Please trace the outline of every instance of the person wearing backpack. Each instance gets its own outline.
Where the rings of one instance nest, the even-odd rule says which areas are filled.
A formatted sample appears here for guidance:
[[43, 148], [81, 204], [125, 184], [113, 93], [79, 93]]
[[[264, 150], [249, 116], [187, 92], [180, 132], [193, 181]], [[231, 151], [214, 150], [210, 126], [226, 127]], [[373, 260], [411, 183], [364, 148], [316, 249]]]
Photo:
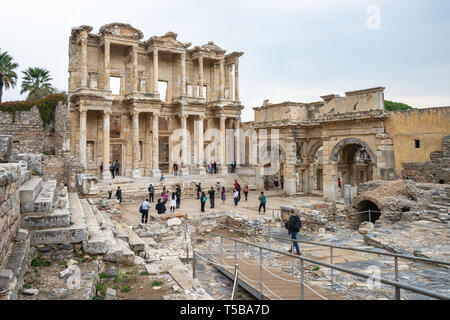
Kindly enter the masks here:
[[148, 222], [148, 215], [150, 207], [151, 207], [148, 201], [148, 199], [146, 199], [141, 205], [139, 210], [142, 215], [142, 220], [141, 218], [142, 224], [147, 224]]
[[[297, 236], [302, 226], [300, 217], [294, 213], [293, 213], [290, 218], [288, 222], [285, 225], [286, 229], [287, 229], [292, 240], [297, 240]], [[301, 255], [300, 249], [298, 243], [299, 242], [293, 242], [293, 245], [289, 251], [289, 253], [293, 253], [293, 248], [297, 249], [296, 250], [296, 255]]]
[[201, 202], [201, 212], [203, 212], [204, 214], [205, 210], [205, 206], [207, 199], [206, 194], [205, 196], [205, 192], [202, 192], [201, 199], [200, 198]]
[[149, 195], [149, 201], [153, 203], [154, 203], [154, 192], [155, 192], [154, 188], [152, 184], [151, 183], [148, 189]]
[[211, 187], [211, 190], [208, 192], [210, 200], [211, 209], [214, 209], [215, 207], [215, 192], [214, 187]]
[[267, 200], [264, 194], [264, 192], [261, 192], [261, 196], [259, 198], [260, 204], [258, 212], [258, 216], [260, 213], [262, 208], [264, 208], [264, 215], [266, 212], [266, 204]]
[[162, 203], [162, 199], [158, 199], [158, 202], [155, 208], [157, 211], [157, 213], [161, 215], [161, 214], [165, 214], [166, 210], [167, 210], [165, 206], [165, 205], [167, 201], [167, 200], [163, 202]]

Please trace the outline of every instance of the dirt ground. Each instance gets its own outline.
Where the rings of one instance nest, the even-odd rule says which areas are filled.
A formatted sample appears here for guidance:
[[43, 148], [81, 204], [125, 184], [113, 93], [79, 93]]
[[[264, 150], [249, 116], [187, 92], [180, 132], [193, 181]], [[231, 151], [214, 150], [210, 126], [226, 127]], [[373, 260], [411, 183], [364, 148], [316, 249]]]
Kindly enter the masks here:
[[[210, 209], [210, 202], [208, 198], [205, 208], [205, 214], [216, 212], [232, 211], [237, 213], [244, 214], [250, 218], [258, 218], [259, 199], [260, 193], [256, 192], [249, 193], [248, 201], [243, 197], [237, 208], [236, 206], [235, 208], [233, 199], [227, 194], [227, 198], [225, 203], [216, 197], [214, 209]], [[303, 203], [311, 203], [322, 202], [321, 198], [289, 198], [281, 196], [281, 193], [278, 197], [274, 192], [272, 192], [267, 194], [266, 214], [271, 216], [273, 210], [280, 210], [280, 206], [288, 206], [299, 205]], [[140, 223], [141, 217], [139, 210], [140, 202], [134, 203], [121, 204], [122, 215], [120, 220], [132, 226], [136, 226]], [[181, 208], [176, 210], [175, 214], [188, 214], [188, 216], [193, 216], [202, 215], [200, 208], [200, 200], [192, 199], [182, 199]], [[155, 208], [156, 202], [151, 204], [150, 214], [156, 213]], [[168, 202], [166, 205], [167, 210], [166, 213], [169, 214], [170, 205]]]

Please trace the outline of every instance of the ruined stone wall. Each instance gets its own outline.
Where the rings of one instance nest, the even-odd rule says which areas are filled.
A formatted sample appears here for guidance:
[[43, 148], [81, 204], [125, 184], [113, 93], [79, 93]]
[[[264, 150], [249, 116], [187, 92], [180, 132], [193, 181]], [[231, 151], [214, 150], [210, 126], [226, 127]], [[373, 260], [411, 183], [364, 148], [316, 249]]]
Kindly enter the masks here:
[[[441, 108], [417, 109], [405, 111], [393, 112], [389, 112], [389, 117], [384, 121], [386, 132], [393, 141], [395, 157], [395, 171], [397, 176], [400, 176], [401, 172], [406, 169], [404, 164], [417, 163], [424, 163], [431, 160], [431, 155], [435, 152], [444, 150], [443, 145], [443, 137], [450, 134], [450, 107], [443, 107]], [[416, 148], [415, 140], [420, 140], [420, 148]]]
[[15, 120], [11, 113], [0, 111], [0, 134], [11, 135], [13, 136], [13, 149], [17, 150], [18, 153], [46, 153], [50, 154], [54, 152], [58, 145], [55, 133], [55, 122], [53, 121], [44, 129], [44, 124], [40, 116], [39, 109], [35, 106], [29, 111], [16, 112]]
[[18, 189], [20, 185], [19, 175], [20, 176], [20, 164], [0, 164], [0, 265], [8, 251], [8, 247], [13, 240], [19, 227], [20, 221], [20, 202]]
[[401, 177], [405, 179], [410, 179], [419, 182], [439, 183], [450, 184], [450, 135], [448, 135], [443, 138], [443, 150], [434, 152], [430, 156], [430, 161], [423, 163], [404, 163], [403, 166], [404, 169], [401, 173]]

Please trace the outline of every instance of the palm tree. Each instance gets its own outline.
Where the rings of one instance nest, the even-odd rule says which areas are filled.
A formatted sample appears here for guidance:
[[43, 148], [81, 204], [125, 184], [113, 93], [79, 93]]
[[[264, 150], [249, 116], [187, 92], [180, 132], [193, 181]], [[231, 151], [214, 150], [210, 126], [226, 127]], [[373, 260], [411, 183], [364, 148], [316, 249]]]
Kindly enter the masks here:
[[37, 67], [35, 68], [29, 68], [23, 72], [24, 76], [22, 84], [22, 88], [21, 93], [29, 92], [27, 100], [35, 100], [43, 97], [53, 92], [50, 82], [52, 79], [48, 70], [41, 68]]
[[18, 64], [13, 62], [13, 58], [6, 52], [0, 53], [0, 103], [2, 102], [3, 88], [7, 89], [14, 88], [16, 84], [17, 79], [17, 75], [14, 70], [18, 67]]

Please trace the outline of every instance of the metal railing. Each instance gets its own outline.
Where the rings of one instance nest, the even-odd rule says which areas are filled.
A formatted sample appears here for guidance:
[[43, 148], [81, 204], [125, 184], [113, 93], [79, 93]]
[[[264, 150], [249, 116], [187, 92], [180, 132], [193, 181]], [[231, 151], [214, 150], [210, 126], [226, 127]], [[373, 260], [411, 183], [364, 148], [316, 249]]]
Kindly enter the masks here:
[[[304, 299], [305, 287], [323, 299], [327, 299], [316, 292], [304, 282], [305, 277], [304, 262], [309, 263], [345, 273], [365, 279], [372, 279], [373, 275], [363, 273], [335, 265], [331, 262], [330, 264], [302, 256], [295, 255], [259, 245], [211, 232], [210, 236], [220, 237], [219, 259], [220, 263], [216, 263], [211, 260], [206, 261], [222, 267], [233, 268], [223, 263], [223, 240], [226, 239], [234, 242], [234, 251], [235, 261], [239, 260], [237, 249], [237, 243], [259, 249], [259, 281], [250, 279], [241, 273], [241, 277], [255, 283], [259, 283], [259, 298], [264, 300], [264, 288], [271, 294], [280, 299], [283, 299], [271, 291], [263, 282], [263, 270], [270, 272], [263, 264], [263, 250], [270, 252], [283, 255], [300, 261], [300, 295], [302, 300]], [[432, 262], [446, 265], [450, 265], [450, 262], [393, 254], [376, 252], [368, 250], [320, 244], [317, 245], [329, 246], [333, 257], [333, 249], [336, 248], [352, 250], [366, 252], [374, 254], [382, 254], [395, 257], [395, 280], [384, 279], [380, 277], [379, 281], [380, 283], [394, 287], [396, 300], [401, 300], [400, 291], [402, 289], [436, 299], [445, 300], [450, 299], [448, 296], [432, 292], [403, 283], [399, 282], [398, 275], [398, 258], [405, 258], [425, 262]], [[281, 240], [317, 244], [310, 242], [277, 237], [273, 237]], [[210, 245], [210, 253], [211, 259], [214, 257], [212, 247], [212, 238]], [[287, 282], [294, 282], [291, 280], [282, 278], [271, 273], [276, 277]], [[333, 287], [333, 276], [331, 282]]]

